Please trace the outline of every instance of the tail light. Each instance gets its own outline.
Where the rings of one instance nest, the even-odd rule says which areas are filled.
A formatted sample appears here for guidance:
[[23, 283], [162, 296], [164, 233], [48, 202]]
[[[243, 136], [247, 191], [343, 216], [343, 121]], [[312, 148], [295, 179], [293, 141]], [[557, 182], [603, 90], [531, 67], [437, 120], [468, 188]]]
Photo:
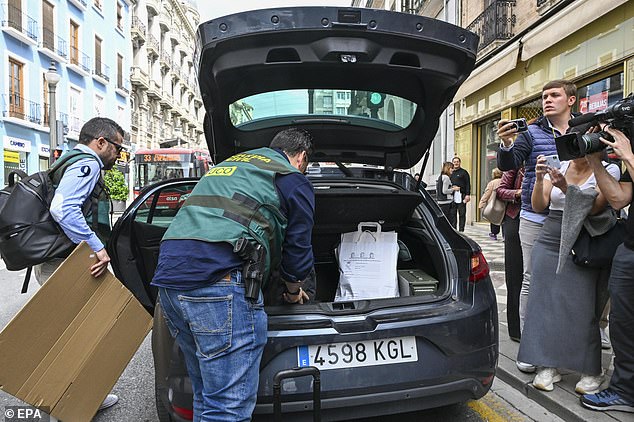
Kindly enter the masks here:
[[481, 251], [480, 251], [472, 255], [471, 260], [471, 266], [469, 280], [471, 282], [476, 283], [487, 277], [489, 274], [489, 267], [484, 256]]
[[189, 420], [193, 420], [193, 409], [188, 409], [179, 407], [172, 404], [172, 408], [175, 414], [184, 419]]

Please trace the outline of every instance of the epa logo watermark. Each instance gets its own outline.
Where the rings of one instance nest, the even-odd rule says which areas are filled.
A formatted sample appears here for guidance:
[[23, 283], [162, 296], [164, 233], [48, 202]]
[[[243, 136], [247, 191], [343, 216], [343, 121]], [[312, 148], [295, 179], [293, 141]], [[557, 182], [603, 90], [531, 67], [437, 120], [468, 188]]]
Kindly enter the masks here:
[[6, 406], [4, 410], [4, 422], [50, 422], [51, 420], [50, 416], [47, 414], [46, 410], [39, 409], [29, 406]]

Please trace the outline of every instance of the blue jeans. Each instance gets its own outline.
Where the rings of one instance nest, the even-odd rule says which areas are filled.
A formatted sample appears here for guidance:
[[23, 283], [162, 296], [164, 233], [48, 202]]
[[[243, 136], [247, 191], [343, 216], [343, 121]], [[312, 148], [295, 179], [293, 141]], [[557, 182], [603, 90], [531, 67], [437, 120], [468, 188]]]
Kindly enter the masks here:
[[256, 403], [259, 377], [259, 366], [263, 350], [267, 340], [267, 320], [261, 292], [258, 302], [246, 299], [240, 271], [232, 272], [231, 281], [223, 280], [211, 285], [192, 290], [159, 289], [159, 297], [167, 325], [184, 354], [194, 393], [194, 421], [249, 421]]

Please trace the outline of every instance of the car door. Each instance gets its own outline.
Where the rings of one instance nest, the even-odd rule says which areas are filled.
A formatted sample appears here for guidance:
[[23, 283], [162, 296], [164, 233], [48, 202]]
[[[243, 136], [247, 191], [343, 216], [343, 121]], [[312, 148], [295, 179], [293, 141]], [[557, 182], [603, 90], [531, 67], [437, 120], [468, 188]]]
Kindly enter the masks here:
[[183, 180], [163, 182], [144, 189], [126, 210], [113, 227], [111, 238], [108, 244], [108, 251], [115, 274], [149, 312], [153, 314], [158, 290], [150, 285], [158, 260], [159, 247], [162, 237], [197, 182], [197, 177]]

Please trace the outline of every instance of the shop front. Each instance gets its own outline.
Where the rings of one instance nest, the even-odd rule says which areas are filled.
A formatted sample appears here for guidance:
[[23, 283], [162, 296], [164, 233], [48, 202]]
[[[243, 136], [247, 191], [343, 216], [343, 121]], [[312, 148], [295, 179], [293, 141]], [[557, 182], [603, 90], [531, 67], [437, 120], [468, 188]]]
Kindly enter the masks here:
[[28, 174], [29, 172], [29, 156], [31, 152], [31, 143], [29, 140], [8, 136], [4, 136], [3, 140], [4, 154], [4, 179], [5, 185], [8, 184], [8, 175], [15, 170], [21, 170]]

